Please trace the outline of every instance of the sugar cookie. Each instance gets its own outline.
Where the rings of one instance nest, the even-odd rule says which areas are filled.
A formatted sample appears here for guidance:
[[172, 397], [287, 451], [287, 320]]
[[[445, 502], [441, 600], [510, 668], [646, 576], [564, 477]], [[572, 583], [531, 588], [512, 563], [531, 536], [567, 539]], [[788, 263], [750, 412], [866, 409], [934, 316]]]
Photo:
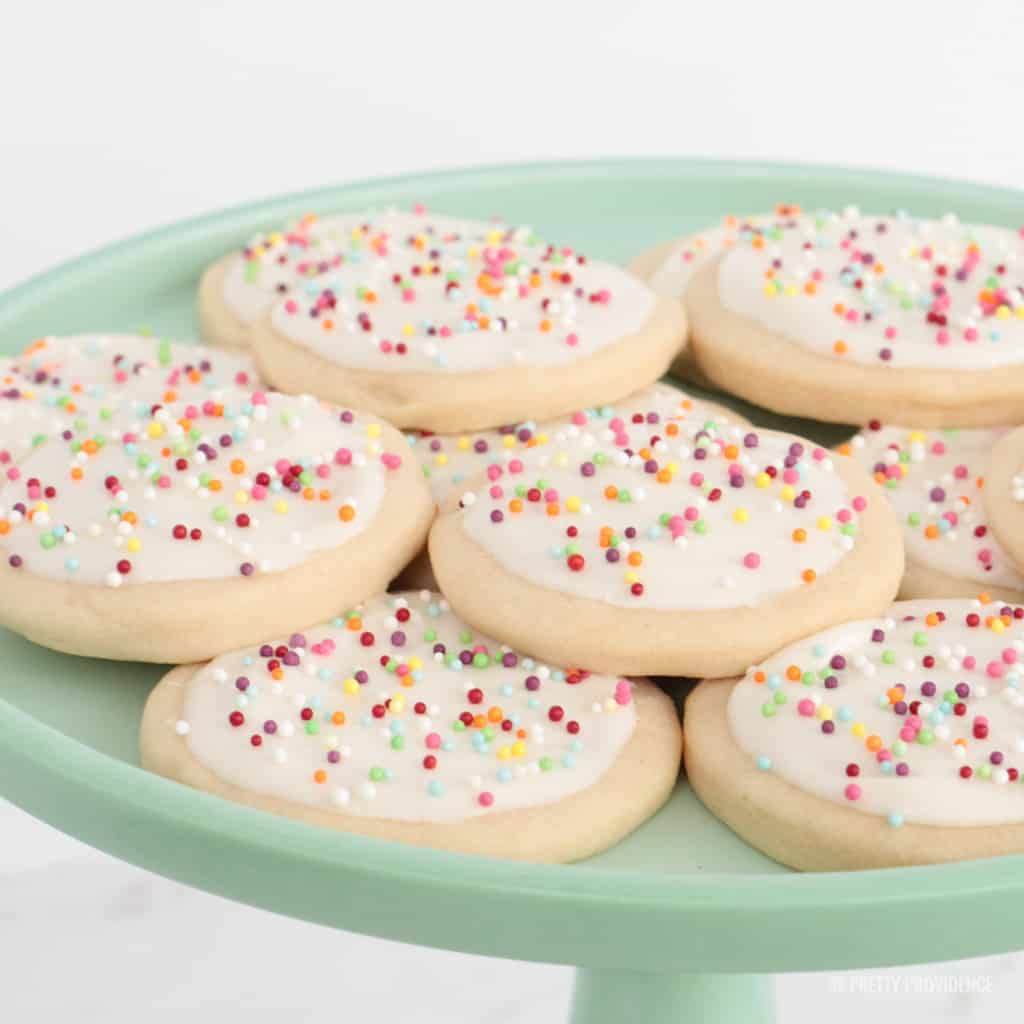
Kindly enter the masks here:
[[126, 387], [117, 402], [99, 407], [96, 415], [67, 419], [8, 471], [0, 489], [0, 622], [43, 645], [71, 653], [147, 661], [197, 660], [281, 630], [300, 628], [383, 587], [420, 547], [433, 513], [429, 493], [400, 433], [378, 420], [327, 406], [307, 396], [286, 396], [238, 387], [203, 392], [200, 383], [194, 397], [189, 388], [155, 397], [149, 386]]
[[803, 870], [856, 869], [941, 862], [1024, 852], [1024, 807], [1019, 788], [1024, 760], [1024, 694], [1020, 694], [1024, 607], [949, 599], [896, 603], [887, 617], [848, 623], [800, 641], [747, 672], [742, 679], [705, 681], [688, 697], [685, 710], [687, 779], [710, 810], [750, 843], [777, 860]]
[[999, 227], [964, 225], [951, 216], [936, 220], [868, 215], [849, 208], [841, 213], [818, 212], [771, 218], [740, 230], [734, 245], [722, 255], [702, 263], [684, 285], [692, 352], [703, 373], [718, 385], [774, 411], [837, 422], [864, 422], [873, 418], [922, 426], [993, 426], [1024, 421], [1024, 295], [1020, 273], [1024, 242], [1019, 232]]
[[[658, 379], [684, 344], [685, 320], [678, 303], [657, 297], [651, 289], [623, 268], [585, 258], [574, 250], [543, 243], [527, 228], [391, 211], [381, 216], [362, 214], [312, 223], [314, 229], [333, 238], [330, 244], [321, 237], [315, 267], [308, 265], [307, 249], [286, 237], [276, 245], [255, 246], [212, 269], [204, 281], [201, 298], [204, 325], [222, 319], [224, 308], [256, 314], [245, 334], [267, 380], [287, 392], [310, 392], [332, 401], [373, 411], [399, 426], [442, 432], [479, 429], [527, 419], [543, 419], [621, 397]], [[292, 279], [280, 281], [280, 258], [296, 263]]]
[[882, 426], [876, 421], [839, 449], [857, 458], [885, 490], [902, 523], [907, 560], [899, 595], [904, 598], [976, 597], [983, 592], [991, 597], [1014, 602], [1024, 601], [1024, 580], [987, 524], [983, 491], [990, 453], [1006, 429], [992, 428], [931, 431]]
[[[695, 424], [699, 427], [750, 426], [743, 417], [715, 403], [693, 398], [670, 384], [656, 383], [615, 403], [539, 423], [529, 422], [461, 435], [409, 434], [408, 438], [421, 464], [435, 501], [440, 505], [457, 489], [478, 481], [486, 474], [500, 475], [506, 467], [518, 474], [526, 466], [541, 464], [550, 449], [582, 434], [603, 431], [609, 440], [627, 424], [662, 425], [676, 433]], [[430, 588], [437, 585], [425, 550], [402, 574], [399, 581], [409, 587]]]
[[997, 540], [1005, 549], [1020, 572], [1024, 574], [1024, 427], [1006, 434], [994, 444], [990, 458], [984, 498], [985, 511]]
[[261, 383], [250, 356], [142, 335], [90, 334], [64, 337], [45, 337], [32, 342], [17, 356], [0, 358], [0, 470], [11, 467], [42, 441], [73, 427], [74, 423], [106, 414], [121, 402], [162, 401], [168, 393], [197, 398], [224, 386], [255, 387]]
[[[799, 207], [789, 204], [779, 204], [772, 215], [757, 215], [746, 217], [727, 215], [716, 225], [698, 233], [665, 243], [644, 252], [630, 264], [630, 269], [649, 284], [657, 293], [683, 301], [691, 279], [696, 271], [736, 245], [743, 235], [760, 235], [800, 213]], [[692, 347], [687, 345], [673, 363], [672, 372], [707, 386], [711, 383], [699, 366]]]
[[681, 734], [673, 702], [653, 684], [546, 666], [472, 632], [450, 610], [440, 595], [426, 593], [380, 596], [336, 619], [274, 643], [264, 643], [172, 671], [151, 693], [141, 727], [142, 764], [148, 769], [231, 800], [326, 827], [410, 843], [512, 859], [551, 861], [576, 860], [613, 844], [655, 812], [672, 790], [680, 764]]
[[584, 663], [598, 671], [710, 676], [734, 673], [806, 632], [886, 608], [895, 594], [903, 569], [902, 541], [895, 515], [860, 465], [790, 435], [731, 426], [673, 432], [658, 425], [629, 423], [608, 434], [584, 434], [552, 449], [542, 465], [504, 472], [443, 508], [430, 533], [430, 557], [440, 586], [456, 610], [474, 625], [550, 660]]

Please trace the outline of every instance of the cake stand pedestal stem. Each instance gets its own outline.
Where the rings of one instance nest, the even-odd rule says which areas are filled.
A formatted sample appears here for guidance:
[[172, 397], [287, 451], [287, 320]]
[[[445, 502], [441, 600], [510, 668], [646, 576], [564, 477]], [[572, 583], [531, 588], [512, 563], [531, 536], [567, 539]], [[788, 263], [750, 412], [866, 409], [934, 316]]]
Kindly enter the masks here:
[[775, 1006], [772, 978], [766, 975], [693, 973], [649, 973], [627, 970], [578, 968], [576, 972], [570, 1024], [774, 1024]]

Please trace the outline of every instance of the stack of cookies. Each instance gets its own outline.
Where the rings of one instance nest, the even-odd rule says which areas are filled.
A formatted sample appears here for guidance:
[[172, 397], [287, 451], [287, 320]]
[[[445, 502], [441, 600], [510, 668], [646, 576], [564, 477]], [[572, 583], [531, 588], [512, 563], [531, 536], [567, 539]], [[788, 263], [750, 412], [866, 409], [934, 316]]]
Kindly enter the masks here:
[[[1006, 229], [785, 207], [655, 249], [624, 270], [517, 226], [409, 211], [310, 217], [253, 240], [207, 269], [198, 291], [203, 347], [119, 335], [40, 339], [0, 369], [0, 622], [41, 644], [84, 656], [178, 663], [150, 694], [140, 733], [145, 767], [235, 801], [327, 827], [430, 846], [526, 860], [577, 860], [615, 843], [658, 810], [675, 786], [684, 746], [688, 779], [712, 813], [770, 856], [803, 870], [919, 863], [1024, 850], [1024, 804], [1012, 794], [1024, 764], [1024, 700], [1017, 663], [1024, 646], [1024, 462], [1024, 394], [1024, 291], [1016, 265], [1024, 240]], [[866, 426], [836, 451], [796, 435], [760, 428], [716, 400], [732, 394], [777, 413]], [[660, 380], [667, 371], [725, 393], [712, 401]], [[681, 723], [672, 694], [697, 678]]]

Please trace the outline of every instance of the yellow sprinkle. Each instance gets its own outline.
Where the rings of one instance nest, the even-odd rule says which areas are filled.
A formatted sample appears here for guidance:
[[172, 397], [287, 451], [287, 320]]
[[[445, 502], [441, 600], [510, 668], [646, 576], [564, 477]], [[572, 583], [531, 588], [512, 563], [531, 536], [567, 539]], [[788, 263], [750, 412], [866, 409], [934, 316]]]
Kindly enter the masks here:
[[388, 709], [391, 713], [401, 713], [405, 707], [405, 699], [403, 695], [397, 694], [391, 698]]
[[141, 541], [136, 537], [131, 537], [126, 544], [128, 551], [133, 552], [138, 552], [142, 546]]
[[1010, 309], [1007, 305], [1003, 304], [998, 307], [996, 313], [997, 319], [1004, 320], [1008, 319], [1012, 313]]
[[160, 437], [164, 435], [165, 431], [163, 424], [157, 421], [151, 421], [147, 427], [147, 432], [149, 437], [154, 438]]
[[822, 704], [817, 711], [817, 717], [822, 720], [831, 720], [833, 717], [833, 710], [831, 706]]
[[415, 330], [413, 324], [407, 323], [402, 326], [401, 330], [404, 336], [412, 336]]
[[280, 514], [285, 514], [288, 510], [288, 503], [283, 499], [278, 499], [274, 504], [274, 511]]
[[503, 436], [502, 441], [503, 446], [510, 449], [516, 446], [517, 440], [516, 436], [513, 434], [508, 434]]
[[512, 753], [514, 757], [521, 757], [525, 755], [526, 751], [526, 744], [522, 741], [516, 741], [512, 746]]
[[449, 460], [445, 453], [441, 452], [436, 457], [435, 461], [437, 466], [446, 466]]
[[582, 503], [580, 498], [576, 496], [571, 496], [566, 501], [566, 509], [570, 512], [579, 512]]
[[457, 448], [461, 451], [467, 451], [470, 447], [470, 438], [467, 436], [458, 437], [457, 444]]
[[827, 531], [831, 529], [833, 524], [831, 517], [824, 516], [817, 519], [817, 528], [824, 531]]
[[857, 722], [853, 724], [851, 731], [855, 737], [860, 738], [866, 734], [866, 728], [864, 724], [860, 722]]
[[639, 582], [639, 577], [637, 573], [633, 571], [628, 571], [625, 575], [625, 581], [630, 584], [634, 583]]
[[733, 517], [734, 521], [738, 523], [746, 523], [749, 519], [749, 514], [746, 508], [741, 507], [734, 510]]
[[249, 495], [244, 490], [237, 490], [234, 495], [234, 501], [236, 504], [243, 505], [247, 503], [249, 499]]
[[760, 489], [765, 489], [770, 487], [772, 479], [766, 472], [760, 472], [755, 478], [755, 486]]
[[368, 437], [375, 438], [381, 435], [381, 426], [376, 423], [372, 423], [367, 426], [366, 431]]
[[785, 501], [792, 502], [796, 495], [794, 487], [788, 484], [784, 484], [780, 489], [780, 498]]
[[360, 687], [358, 683], [355, 679], [350, 677], [343, 682], [343, 689], [346, 694], [351, 695], [355, 695], [359, 693]]
[[506, 745], [501, 747], [497, 750], [497, 758], [504, 761], [511, 759], [512, 754], [510, 747]]

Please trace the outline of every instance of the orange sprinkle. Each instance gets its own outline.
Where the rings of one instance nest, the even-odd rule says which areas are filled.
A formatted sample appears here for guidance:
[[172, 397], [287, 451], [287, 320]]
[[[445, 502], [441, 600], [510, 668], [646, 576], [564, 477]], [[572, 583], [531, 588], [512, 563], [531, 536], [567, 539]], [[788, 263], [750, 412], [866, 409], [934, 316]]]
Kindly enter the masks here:
[[608, 485], [603, 492], [606, 499], [611, 500], [617, 499], [618, 495], [618, 489], [613, 485]]
[[517, 514], [521, 512], [523, 507], [522, 499], [516, 498], [509, 501], [509, 509], [513, 514]]
[[643, 557], [641, 551], [631, 551], [627, 558], [628, 563], [633, 566], [637, 566], [641, 565], [643, 561]]
[[812, 569], [807, 569], [802, 572], [801, 577], [805, 583], [813, 583], [816, 579], [816, 572]]
[[318, 769], [313, 775], [314, 781], [319, 784], [325, 783], [327, 779], [327, 772], [322, 769]]
[[794, 664], [787, 667], [786, 676], [790, 681], [800, 681], [802, 674], [800, 668]]
[[842, 340], [836, 340], [833, 345], [833, 350], [836, 355], [845, 355], [848, 350], [848, 346], [846, 342]]
[[806, 541], [807, 533], [803, 528], [797, 528], [792, 533], [792, 540], [797, 543], [802, 543]]
[[233, 474], [238, 475], [242, 474], [245, 471], [246, 465], [243, 459], [233, 459], [230, 464], [230, 470]]
[[872, 734], [867, 739], [865, 744], [868, 750], [873, 752], [877, 752], [882, 748], [883, 744], [881, 737], [876, 734]]
[[354, 508], [351, 505], [345, 504], [339, 508], [338, 515], [341, 520], [345, 522], [349, 522], [355, 518], [356, 513]]
[[560, 505], [554, 501], [547, 504], [546, 510], [549, 517], [557, 517], [560, 513]]
[[490, 722], [495, 723], [499, 722], [505, 717], [500, 706], [493, 706], [488, 711], [487, 716]]
[[347, 628], [351, 631], [358, 631], [362, 629], [362, 622], [361, 618], [357, 616], [354, 616], [347, 620]]
[[84, 478], [84, 474], [81, 468], [76, 466], [72, 468], [70, 476], [74, 480], [80, 480]]
[[331, 720], [332, 724], [339, 726], [345, 724], [346, 719], [345, 712], [338, 710], [332, 713]]

